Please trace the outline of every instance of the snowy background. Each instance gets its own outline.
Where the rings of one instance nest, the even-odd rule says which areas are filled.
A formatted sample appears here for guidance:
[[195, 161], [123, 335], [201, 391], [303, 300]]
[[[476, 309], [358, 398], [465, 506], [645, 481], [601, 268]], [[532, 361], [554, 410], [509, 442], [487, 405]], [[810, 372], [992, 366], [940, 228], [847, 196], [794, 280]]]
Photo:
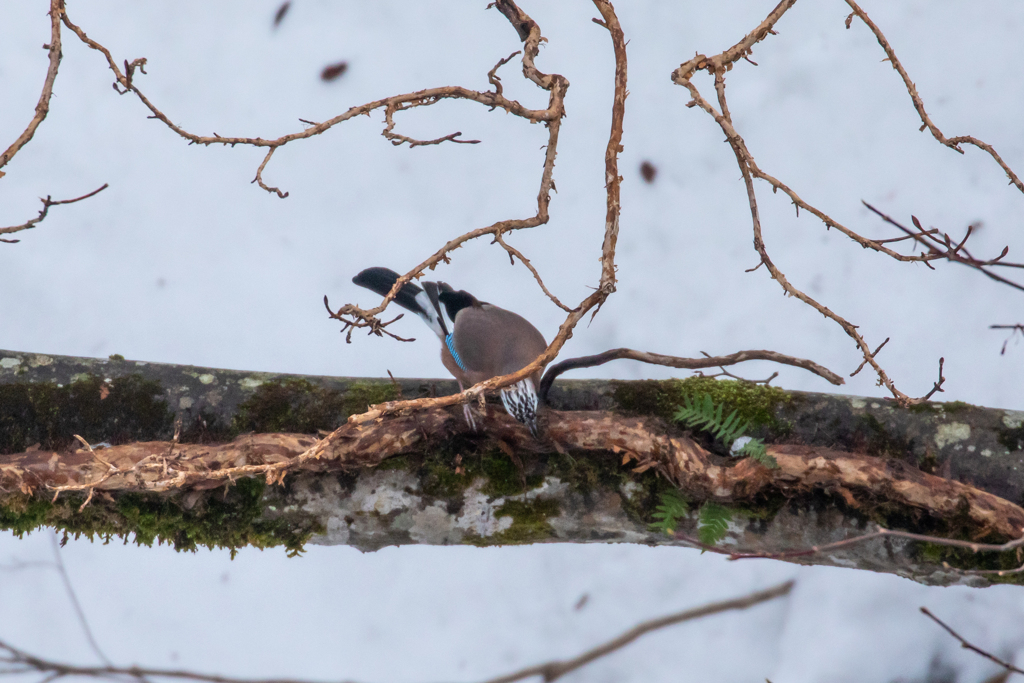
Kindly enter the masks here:
[[[349, 279], [367, 265], [412, 268], [449, 237], [500, 219], [533, 215], [546, 130], [472, 103], [448, 102], [398, 115], [398, 133], [429, 139], [457, 131], [483, 144], [397, 149], [380, 136], [382, 114], [359, 119], [278, 150], [263, 176], [291, 194], [284, 201], [250, 184], [263, 151], [189, 146], [130, 97], [116, 95], [104, 59], [65, 31], [63, 59], [49, 116], [0, 181], [0, 225], [15, 225], [37, 214], [40, 197], [73, 198], [109, 182], [110, 189], [78, 205], [59, 207], [18, 245], [0, 245], [0, 348], [256, 370], [350, 376], [445, 376], [432, 335], [411, 316], [394, 327], [417, 344], [360, 337], [347, 346], [321, 303], [377, 303]], [[980, 681], [995, 668], [960, 648], [916, 610], [923, 604], [1002, 657], [1024, 651], [1024, 595], [1019, 588], [928, 589], [894, 577], [765, 562], [731, 563], [692, 551], [621, 546], [356, 550], [313, 547], [299, 560], [278, 551], [188, 553], [71, 541], [61, 552], [98, 641], [114, 662], [190, 668], [233, 675], [388, 681], [475, 680], [580, 651], [645, 619], [796, 577], [797, 589], [786, 601], [665, 630], [568, 678], [575, 681]], [[775, 6], [768, 2], [675, 3], [631, 0], [617, 8], [630, 44], [618, 292], [563, 350], [565, 358], [622, 346], [682, 356], [765, 348], [812, 359], [846, 375], [861, 361], [849, 337], [756, 271], [744, 189], [721, 131], [668, 76], [696, 51], [711, 55], [733, 45]], [[279, 2], [118, 2], [69, 3], [70, 18], [121, 59], [149, 58], [136, 83], [173, 120], [195, 133], [276, 137], [379, 97], [443, 84], [487, 89], [486, 71], [520, 46], [513, 28], [485, 3], [296, 0], [279, 28], [271, 27]], [[905, 90], [869, 31], [857, 21], [846, 31], [844, 2], [807, 2], [790, 9], [771, 37], [726, 77], [734, 121], [761, 166], [838, 220], [868, 236], [897, 236], [859, 204], [863, 198], [891, 215], [958, 234], [980, 222], [973, 253], [1024, 260], [1023, 200], [989, 156], [970, 148], [962, 157], [924, 134]], [[759, 195], [768, 251], [794, 284], [855, 324], [873, 346], [892, 337], [879, 359], [905, 393], [926, 393], [946, 358], [946, 399], [1024, 409], [1024, 349], [988, 325], [1024, 322], [1021, 294], [956, 265], [902, 265], [858, 247], [760, 186]], [[915, 82], [935, 123], [949, 136], [971, 134], [991, 143], [1018, 173], [1024, 172], [1024, 72], [1017, 55], [1024, 3], [929, 1], [867, 4]], [[603, 156], [610, 116], [611, 45], [589, 2], [523, 2], [548, 39], [537, 66], [570, 79], [549, 225], [507, 238], [532, 259], [558, 297], [575, 305], [597, 283], [604, 214]], [[94, 661], [53, 563], [49, 532], [19, 540], [0, 534], [0, 638], [41, 654], [79, 662]], [[0, 1], [0, 145], [9, 145], [29, 121], [45, 75], [49, 25], [43, 0]], [[510, 267], [505, 252], [483, 241], [458, 250], [438, 277], [528, 317], [550, 338], [563, 318], [521, 266]], [[515, 61], [502, 69], [507, 95], [543, 108], [547, 95], [522, 79]], [[666, 369], [623, 363], [593, 370], [589, 377], [671, 377]], [[832, 387], [812, 375], [784, 368], [777, 384], [822, 392]], [[852, 394], [883, 396], [866, 370], [843, 389]], [[319, 80], [320, 69], [345, 59], [350, 69], [334, 83]], [[645, 184], [637, 170], [644, 159], [658, 167], [655, 183]], [[764, 377], [776, 368], [751, 365], [743, 373]], [[703, 75], [694, 80], [710, 99], [713, 84]]]

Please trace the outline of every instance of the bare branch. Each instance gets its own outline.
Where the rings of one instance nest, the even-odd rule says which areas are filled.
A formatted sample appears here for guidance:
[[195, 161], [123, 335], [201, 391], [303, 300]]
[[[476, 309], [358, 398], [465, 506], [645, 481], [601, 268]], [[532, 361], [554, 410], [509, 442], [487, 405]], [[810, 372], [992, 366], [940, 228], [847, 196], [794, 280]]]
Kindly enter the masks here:
[[564, 372], [575, 369], [599, 366], [616, 359], [629, 359], [652, 364], [685, 369], [697, 369], [727, 366], [754, 360], [764, 360], [802, 368], [814, 373], [835, 385], [841, 385], [845, 383], [842, 377], [809, 360], [797, 358], [766, 350], [756, 350], [740, 351], [727, 356], [698, 358], [683, 358], [633, 350], [626, 348], [608, 350], [600, 354], [564, 360], [550, 367], [542, 379], [539, 390], [540, 401], [543, 403], [555, 379]]
[[[577, 323], [592, 309], [595, 313], [615, 288], [615, 247], [618, 233], [620, 204], [619, 195], [620, 178], [617, 167], [617, 157], [621, 147], [627, 72], [624, 34], [611, 4], [605, 0], [594, 0], [611, 35], [616, 62], [611, 129], [605, 156], [607, 205], [605, 232], [601, 253], [602, 271], [598, 288], [570, 312], [546, 350], [531, 363], [515, 373], [490, 379], [451, 396], [379, 404], [364, 414], [351, 416], [349, 420], [354, 424], [362, 424], [387, 415], [396, 415], [433, 407], [448, 406], [477, 400], [487, 391], [513, 384], [535, 373], [556, 357], [559, 351], [572, 334]], [[549, 109], [558, 111], [560, 115], [547, 121], [549, 133], [538, 201], [538, 214], [531, 219], [502, 221], [485, 228], [480, 228], [448, 242], [431, 257], [397, 280], [381, 306], [365, 311], [350, 305], [343, 306], [337, 313], [366, 319], [380, 313], [406, 283], [442, 261], [447, 261], [449, 253], [466, 241], [485, 234], [498, 235], [512, 230], [535, 227], [546, 223], [553, 184], [552, 176], [563, 107], [562, 103], [569, 81], [557, 74], [544, 74], [536, 69], [533, 61], [542, 39], [538, 25], [510, 0], [500, 0], [493, 5], [509, 18], [522, 36], [526, 33], [523, 61], [525, 76], [550, 92]]]
[[[771, 260], [764, 244], [753, 178], [758, 178], [785, 192], [797, 208], [808, 210], [824, 222], [827, 228], [836, 228], [865, 247], [873, 249], [901, 261], [927, 261], [927, 258], [903, 255], [888, 248], [883, 243], [862, 237], [804, 201], [782, 182], [759, 169], [744, 140], [733, 126], [727, 103], [724, 75], [740, 57], [748, 55], [752, 46], [772, 31], [772, 27], [793, 4], [793, 0], [782, 0], [757, 29], [724, 53], [710, 57], [699, 54], [673, 71], [672, 81], [687, 88], [691, 95], [690, 107], [697, 106], [713, 117], [725, 134], [736, 158], [747, 192], [754, 235], [754, 247], [760, 257], [760, 263], [766, 266], [772, 276], [789, 295], [797, 298], [837, 324], [855, 341], [866, 363], [870, 365], [877, 375], [880, 383], [890, 391], [899, 404], [905, 406], [923, 402], [926, 398], [912, 398], [898, 390], [883, 368], [876, 361], [872, 350], [854, 325], [794, 286]], [[691, 79], [698, 70], [706, 70], [714, 76], [720, 111], [703, 97]]]
[[[569, 83], [560, 76], [527, 77], [547, 83], [541, 87], [552, 91], [551, 106], [545, 110], [531, 110], [516, 101], [505, 98], [499, 90], [482, 92], [456, 86], [433, 88], [385, 98], [351, 108], [342, 114], [294, 133], [270, 140], [259, 138], [222, 136], [215, 133], [211, 136], [203, 136], [191, 133], [176, 124], [144, 95], [132, 78], [136, 69], [143, 73], [146, 62], [144, 58], [125, 63], [123, 72], [108, 49], [86, 35], [85, 31], [72, 22], [64, 12], [61, 16], [63, 23], [87, 45], [103, 54], [115, 76], [114, 89], [123, 94], [132, 91], [149, 110], [152, 118], [159, 120], [177, 134], [193, 144], [246, 145], [271, 148], [253, 180], [262, 188], [283, 198], [289, 194], [267, 184], [262, 181], [262, 173], [275, 149], [296, 140], [309, 138], [320, 134], [340, 123], [381, 108], [387, 112], [432, 104], [443, 99], [463, 99], [477, 102], [493, 109], [500, 108], [519, 117], [535, 122], [549, 122], [558, 120], [563, 114], [561, 98]], [[531, 33], [524, 59], [524, 71], [539, 74], [531, 62], [541, 39], [539, 31], [534, 23], [536, 37]], [[405, 138], [399, 141], [421, 144], [435, 144], [445, 141], [466, 142], [447, 136], [436, 141], [424, 142]], [[394, 142], [400, 137], [391, 132], [393, 125], [388, 114], [388, 123], [383, 134]]]
[[[728, 560], [761, 559], [785, 560], [801, 557], [806, 557], [835, 550], [880, 538], [899, 538], [949, 547], [963, 548], [975, 552], [1008, 552], [1024, 547], [1024, 535], [1020, 537], [1002, 544], [989, 544], [888, 529], [876, 525], [876, 531], [835, 542], [806, 548], [773, 552], [756, 553], [736, 552], [729, 549], [702, 543], [699, 539], [677, 532], [675, 537], [703, 550], [728, 556]], [[973, 570], [966, 573], [972, 574], [995, 573], [1013, 573], [1021, 570]], [[1024, 528], [1019, 531], [1024, 534]]]
[[[734, 599], [712, 603], [641, 623], [608, 642], [591, 649], [569, 660], [551, 662], [527, 668], [511, 674], [488, 680], [487, 683], [510, 683], [535, 676], [543, 676], [544, 681], [553, 681], [634, 642], [648, 633], [681, 623], [729, 611], [746, 609], [788, 595], [794, 586], [793, 580], [782, 584]], [[181, 679], [206, 683], [310, 683], [293, 679], [246, 679], [197, 673], [192, 671], [112, 666], [76, 666], [37, 657], [0, 640], [0, 661], [9, 667], [0, 670], [0, 674], [34, 672], [49, 674], [49, 680], [70, 676], [81, 676], [116, 680], [126, 677], [140, 679], [144, 677]]]
[[1024, 268], [1024, 264], [1006, 263], [1001, 260], [1010, 252], [1006, 246], [998, 257], [984, 261], [973, 258], [964, 246], [974, 230], [970, 225], [963, 239], [955, 245], [948, 233], [942, 233], [942, 239], [937, 238], [939, 231], [935, 229], [924, 230], [915, 216], [911, 216], [917, 230], [910, 229], [868, 203], [862, 200], [864, 206], [888, 223], [905, 233], [905, 237], [912, 239], [929, 251], [914, 259], [926, 261], [943, 259], [976, 269], [991, 279], [1024, 292], [1024, 286], [992, 272], [985, 267], [996, 266]]
[[932, 121], [925, 110], [923, 102], [917, 91], [915, 86], [882, 32], [858, 4], [853, 0], [845, 0], [854, 12], [846, 19], [846, 28], [850, 28], [853, 14], [863, 21], [875, 36], [879, 44], [885, 52], [888, 60], [900, 76], [922, 121], [921, 130], [928, 129], [938, 142], [962, 154], [964, 153], [961, 144], [971, 144], [990, 154], [1004, 171], [1012, 184], [1024, 193], [1024, 183], [1005, 162], [992, 146], [971, 136], [961, 136], [947, 139]]
[[545, 682], [555, 681], [565, 675], [626, 646], [650, 632], [680, 623], [728, 611], [745, 609], [789, 594], [795, 584], [792, 580], [772, 588], [756, 592], [740, 598], [708, 604], [703, 606], [641, 623], [610, 641], [581, 654], [569, 660], [551, 662], [526, 668], [511, 674], [488, 680], [484, 683], [511, 683], [535, 676], [541, 676]]
[[1000, 355], [1005, 355], [1009, 341], [1019, 332], [1023, 338], [1024, 336], [1024, 324], [1000, 325], [990, 325], [990, 329], [1007, 329], [1011, 330], [1010, 336], [1004, 341]]
[[127, 677], [138, 679], [144, 677], [181, 679], [209, 683], [310, 683], [297, 679], [246, 679], [198, 673], [184, 670], [152, 669], [134, 666], [130, 667], [104, 666], [77, 666], [36, 657], [5, 642], [0, 639], [0, 662], [19, 667], [18, 671], [35, 671], [49, 674], [50, 680], [71, 676], [80, 676], [115, 680]]
[[1010, 663], [1003, 660], [980, 648], [970, 643], [949, 626], [946, 624], [925, 607], [921, 607], [920, 611], [935, 622], [953, 637], [961, 643], [961, 647], [975, 652], [1002, 667], [1009, 672], [1024, 674], [1023, 670]]
[[505, 242], [500, 232], [494, 235], [494, 241], [501, 245], [508, 253], [512, 265], [516, 256], [531, 272], [544, 292], [555, 305], [567, 312], [571, 313], [573, 310], [564, 305], [560, 300], [551, 293], [543, 282], [540, 275], [536, 269], [526, 257], [519, 251]]
[[51, 537], [51, 545], [54, 557], [54, 564], [59, 573], [82, 629], [91, 648], [100, 660], [109, 666], [111, 662], [98, 644], [75, 592], [62, 557], [60, 544], [55, 533]]
[[[41, 93], [33, 117], [24, 131], [0, 156], [0, 169], [7, 165], [18, 152], [22, 148], [32, 139], [38, 127], [47, 116], [54, 83], [57, 75], [62, 55], [61, 30], [61, 21], [64, 15], [64, 0], [50, 0], [50, 9], [48, 14], [51, 22], [51, 36], [49, 44], [43, 46], [49, 53], [49, 64]], [[5, 174], [0, 170], [0, 179]]]
[[[109, 184], [105, 184], [95, 190], [79, 197], [73, 199], [53, 201], [49, 195], [44, 199], [41, 199], [43, 206], [36, 218], [30, 220], [20, 225], [2, 228], [0, 228], [0, 234], [9, 234], [33, 228], [47, 217], [48, 213], [50, 207], [59, 205], [75, 203], [91, 197], [106, 189]], [[11, 243], [16, 243], [21, 240], [0, 239], [0, 242]]]

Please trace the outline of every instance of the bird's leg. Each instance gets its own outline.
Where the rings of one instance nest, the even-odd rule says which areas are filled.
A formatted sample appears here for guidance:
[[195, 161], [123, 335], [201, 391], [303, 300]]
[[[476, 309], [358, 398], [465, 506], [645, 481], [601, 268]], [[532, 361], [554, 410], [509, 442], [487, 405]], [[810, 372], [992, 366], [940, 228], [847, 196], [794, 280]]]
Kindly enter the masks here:
[[[464, 418], [469, 426], [474, 432], [478, 431], [476, 423], [471, 411], [469, 403], [464, 403], [463, 406]], [[460, 392], [465, 391], [461, 380], [457, 379]]]

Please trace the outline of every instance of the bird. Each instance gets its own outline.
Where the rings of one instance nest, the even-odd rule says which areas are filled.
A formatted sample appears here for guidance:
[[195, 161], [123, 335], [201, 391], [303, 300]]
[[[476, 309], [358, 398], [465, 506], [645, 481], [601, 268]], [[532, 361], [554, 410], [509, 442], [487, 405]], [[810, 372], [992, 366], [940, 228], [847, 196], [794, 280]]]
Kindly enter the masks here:
[[[515, 313], [478, 299], [464, 290], [455, 291], [448, 283], [425, 281], [421, 287], [411, 283], [404, 284], [393, 300], [396, 304], [418, 315], [441, 340], [441, 361], [456, 379], [461, 390], [496, 376], [506, 375], [521, 369], [536, 359], [548, 347], [544, 337], [529, 321]], [[535, 438], [539, 437], [538, 416], [539, 403], [537, 391], [543, 367], [531, 376], [500, 390], [500, 397], [507, 412], [526, 426]], [[400, 276], [395, 271], [381, 267], [372, 267], [359, 272], [352, 280], [354, 284], [368, 289], [382, 296], [386, 296]], [[476, 424], [468, 405], [464, 403], [463, 408], [467, 423], [475, 432]]]

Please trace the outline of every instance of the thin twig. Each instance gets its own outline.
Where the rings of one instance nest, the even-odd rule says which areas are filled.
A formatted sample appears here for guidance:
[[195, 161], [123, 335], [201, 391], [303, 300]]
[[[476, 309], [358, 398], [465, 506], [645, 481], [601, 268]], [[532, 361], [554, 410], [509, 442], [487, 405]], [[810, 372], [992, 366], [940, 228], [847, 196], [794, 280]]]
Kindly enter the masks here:
[[[875, 358], [885, 345], [891, 340], [888, 336], [870, 355], [871, 358]], [[868, 362], [868, 358], [866, 356], [865, 358], [857, 368], [857, 369], [850, 374], [850, 377], [856, 376], [863, 368]]]
[[135, 666], [131, 667], [105, 666], [78, 666], [57, 662], [32, 655], [0, 640], [0, 654], [0, 662], [23, 667], [43, 673], [48, 673], [51, 680], [69, 676], [84, 676], [103, 679], [117, 679], [127, 676], [137, 679], [143, 677], [183, 679], [208, 683], [311, 683], [300, 679], [248, 679], [205, 674], [184, 670], [154, 669]]
[[[106, 189], [109, 184], [105, 184], [95, 190], [79, 197], [73, 199], [53, 201], [50, 196], [40, 200], [43, 204], [43, 208], [39, 212], [36, 218], [30, 220], [20, 225], [3, 228], [0, 228], [0, 234], [8, 234], [34, 228], [35, 226], [46, 218], [50, 207], [54, 206], [74, 203], [91, 197]], [[13, 243], [19, 242], [19, 240], [0, 239], [0, 242]]]
[[60, 545], [56, 533], [50, 535], [51, 543], [56, 567], [62, 579], [66, 591], [74, 609], [82, 629], [93, 651], [100, 660], [109, 667], [112, 663], [99, 646], [93, 634], [90, 626], [72, 585], [62, 557]]
[[528, 268], [535, 278], [539, 285], [552, 302], [564, 311], [571, 313], [574, 311], [564, 304], [554, 295], [550, 292], [544, 283], [539, 273], [529, 260], [518, 250], [506, 243], [500, 233], [495, 233], [494, 237], [494, 241], [501, 245], [508, 253], [510, 258], [510, 262], [514, 265], [514, 257], [519, 258], [522, 263]]
[[[615, 61], [615, 72], [610, 135], [605, 155], [605, 170], [607, 205], [604, 237], [601, 253], [601, 277], [597, 289], [570, 312], [546, 350], [532, 362], [514, 373], [489, 379], [452, 396], [389, 402], [372, 406], [366, 413], [350, 416], [350, 423], [363, 424], [387, 415], [396, 415], [429, 408], [446, 406], [478, 400], [487, 391], [511, 385], [538, 372], [552, 360], [571, 336], [578, 322], [589, 312], [596, 312], [615, 289], [615, 249], [619, 227], [620, 185], [617, 162], [621, 144], [627, 81], [627, 65], [624, 35], [611, 3], [604, 0], [594, 0], [612, 39]], [[545, 224], [548, 220], [548, 209], [554, 184], [552, 177], [563, 108], [561, 104], [569, 82], [558, 74], [543, 74], [533, 65], [542, 39], [538, 25], [510, 0], [498, 0], [493, 5], [508, 17], [524, 40], [523, 63], [525, 76], [550, 93], [549, 110], [556, 109], [559, 115], [546, 120], [550, 137], [546, 149], [536, 216], [530, 219], [503, 221], [475, 230], [447, 243], [431, 257], [397, 280], [380, 307], [366, 311], [351, 305], [344, 306], [335, 314], [353, 316], [365, 320], [380, 313], [406, 282], [448, 258], [449, 253], [466, 241], [484, 234], [496, 234]]]
[[937, 617], [927, 608], [922, 606], [920, 611], [935, 622], [953, 637], [959, 641], [963, 649], [971, 650], [995, 663], [1010, 672], [1024, 674], [1023, 670], [1010, 663], [1005, 661], [974, 645], [965, 639], [949, 626]]
[[[24, 131], [0, 156], [0, 169], [7, 165], [11, 160], [33, 137], [38, 127], [47, 116], [54, 84], [62, 57], [61, 24], [64, 13], [64, 0], [50, 0], [50, 9], [48, 13], [51, 24], [51, 33], [50, 42], [44, 46], [49, 52], [49, 64], [43, 86], [35, 108], [33, 117]], [[4, 172], [0, 170], [0, 177], [4, 177]]]
[[1007, 329], [1011, 330], [1010, 336], [1003, 343], [1000, 355], [1005, 355], [1009, 341], [1014, 338], [1019, 331], [1024, 338], [1024, 324], [1018, 324], [1002, 325], [996, 324], [998, 325], [990, 325], [988, 329]]
[[[865, 247], [874, 249], [900, 261], [928, 261], [927, 257], [905, 256], [877, 242], [861, 236], [805, 202], [785, 184], [759, 169], [745, 142], [733, 126], [727, 103], [724, 75], [740, 57], [749, 55], [752, 46], [772, 32], [773, 26], [792, 5], [794, 0], [782, 0], [757, 28], [736, 45], [722, 53], [711, 57], [699, 54], [676, 69], [671, 76], [674, 82], [688, 89], [692, 98], [687, 107], [697, 106], [714, 118], [724, 132], [736, 158], [747, 193], [754, 235], [754, 247], [760, 258], [760, 263], [766, 266], [772, 276], [786, 292], [835, 322], [855, 341], [866, 363], [870, 365], [879, 379], [879, 383], [885, 386], [900, 405], [905, 406], [921, 403], [926, 397], [912, 398], [897, 389], [893, 381], [875, 359], [872, 350], [854, 325], [794, 286], [769, 257], [763, 238], [753, 179], [758, 178], [785, 192], [797, 208], [808, 210], [824, 222], [827, 228], [836, 228]], [[691, 79], [698, 70], [706, 70], [714, 76], [720, 111], [703, 97]]]
[[[531, 667], [487, 681], [487, 683], [510, 683], [535, 676], [542, 676], [545, 681], [553, 681], [594, 661], [610, 654], [634, 642], [646, 634], [677, 624], [729, 611], [746, 609], [787, 595], [792, 591], [794, 581], [788, 582], [738, 598], [709, 604], [641, 623], [613, 639], [568, 660], [551, 662]], [[207, 683], [310, 683], [294, 679], [246, 679], [178, 670], [156, 669], [137, 667], [98, 666], [94, 667], [71, 665], [36, 657], [0, 640], [0, 660], [10, 666], [0, 670], [0, 674], [36, 672], [47, 673], [49, 680], [70, 676], [85, 676], [104, 679], [117, 679], [128, 676], [138, 679], [146, 677], [182, 679]]]
[[[767, 559], [784, 560], [799, 557], [805, 557], [885, 537], [898, 538], [966, 549], [976, 553], [981, 552], [1009, 552], [1024, 547], [1024, 529], [1020, 529], [1022, 536], [1002, 544], [988, 544], [914, 533], [905, 531], [888, 529], [878, 526], [875, 531], [858, 536], [823, 545], [775, 552], [758, 552], [748, 553], [738, 552], [712, 545], [705, 544], [696, 538], [677, 532], [674, 537], [703, 550], [728, 556], [728, 560], [759, 559]], [[972, 572], [971, 573], [986, 573], [983, 571]]]
[[795, 582], [789, 581], [772, 588], [756, 592], [740, 598], [708, 604], [703, 606], [641, 623], [610, 641], [589, 650], [569, 660], [555, 661], [529, 667], [507, 675], [487, 680], [485, 683], [511, 683], [536, 676], [542, 677], [545, 682], [551, 682], [596, 660], [622, 648], [650, 632], [680, 623], [728, 611], [746, 609], [756, 605], [788, 595], [792, 590]]
[[[887, 55], [887, 59], [900, 76], [922, 121], [921, 130], [928, 129], [938, 142], [962, 154], [964, 153], [959, 144], [971, 144], [990, 154], [1006, 174], [1010, 181], [1019, 191], [1024, 192], [1024, 183], [1005, 162], [992, 146], [971, 136], [961, 136], [947, 139], [939, 128], [933, 123], [925, 110], [923, 102], [913, 82], [880, 29], [854, 0], [845, 0], [856, 16], [862, 20], [875, 36], [879, 44]], [[846, 28], [850, 28], [853, 14], [846, 19]]]
[[[989, 266], [1024, 268], [1024, 264], [1006, 263], [1000, 260], [1010, 252], [1007, 246], [995, 259], [983, 260], [975, 259], [963, 248], [973, 229], [969, 227], [966, 235], [959, 243], [953, 244], [950, 236], [944, 232], [942, 240], [935, 236], [940, 232], [934, 229], [924, 230], [915, 216], [911, 216], [917, 230], [913, 231], [865, 201], [861, 203], [884, 221], [896, 227], [929, 251], [917, 258], [926, 262], [930, 260], [946, 260], [976, 269], [991, 279], [1024, 292], [1024, 286], [985, 269]], [[960, 254], [962, 249], [966, 256]]]

